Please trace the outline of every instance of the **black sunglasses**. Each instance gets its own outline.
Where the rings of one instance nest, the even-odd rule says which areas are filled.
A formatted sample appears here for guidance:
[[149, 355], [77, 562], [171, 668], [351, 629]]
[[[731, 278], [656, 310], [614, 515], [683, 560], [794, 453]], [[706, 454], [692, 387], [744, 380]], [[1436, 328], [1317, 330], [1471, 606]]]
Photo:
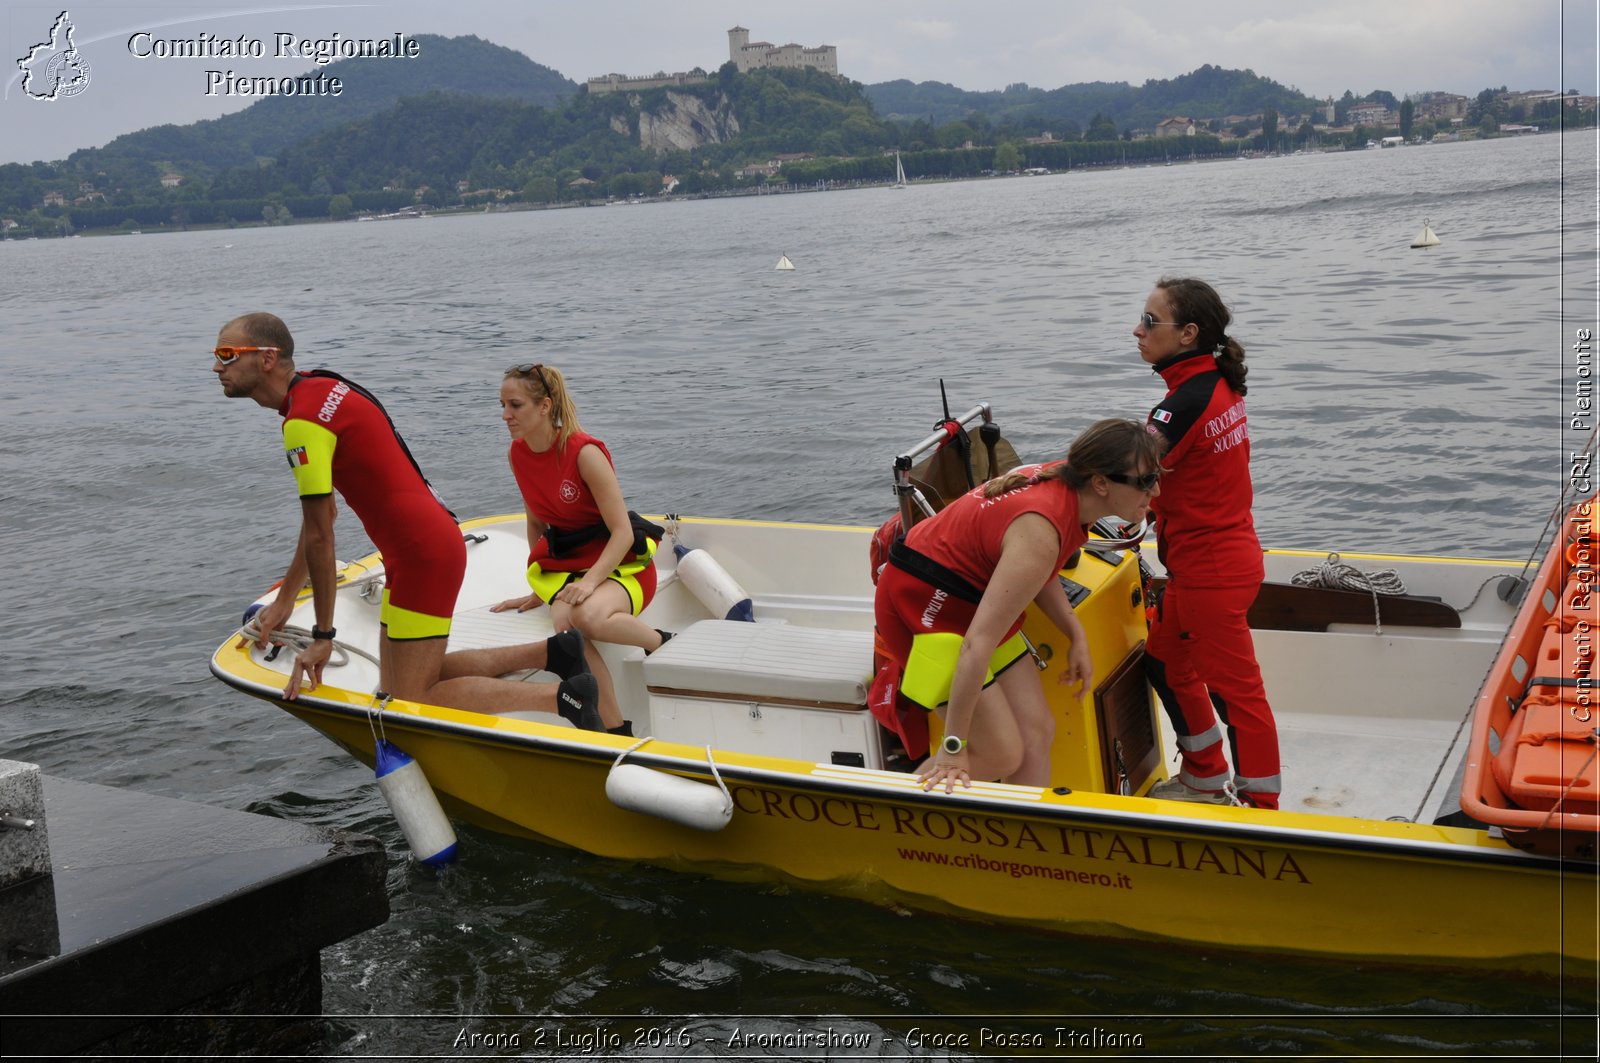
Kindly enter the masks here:
[[537, 377], [542, 390], [549, 394], [550, 389], [542, 371], [542, 363], [526, 363], [512, 367], [511, 371], [522, 376], [533, 375]]
[[1122, 473], [1103, 473], [1108, 480], [1133, 487], [1142, 492], [1151, 492], [1160, 480], [1160, 472], [1152, 472], [1142, 476], [1138, 476]]

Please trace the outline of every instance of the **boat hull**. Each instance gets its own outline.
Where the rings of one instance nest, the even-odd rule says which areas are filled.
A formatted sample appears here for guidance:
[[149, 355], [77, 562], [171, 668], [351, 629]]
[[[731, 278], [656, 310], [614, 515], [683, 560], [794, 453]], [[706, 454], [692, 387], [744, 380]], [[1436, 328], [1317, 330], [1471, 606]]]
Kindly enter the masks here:
[[[876, 903], [1088, 935], [1163, 940], [1224, 948], [1558, 973], [1574, 964], [1591, 970], [1597, 959], [1596, 876], [1589, 870], [1520, 852], [1479, 831], [1408, 823], [1381, 824], [1305, 814], [1188, 805], [1096, 794], [1064, 794], [992, 785], [964, 794], [924, 793], [893, 773], [728, 755], [717, 762], [736, 809], [727, 828], [712, 834], [616, 807], [605, 796], [606, 773], [631, 742], [524, 721], [502, 719], [489, 729], [446, 709], [410, 719], [391, 711], [384, 721], [387, 737], [420, 762], [448, 813], [484, 828], [619, 859], [733, 880], [782, 882]], [[371, 765], [373, 730], [362, 705], [272, 700]], [[659, 752], [630, 754], [628, 760], [711, 784], [704, 751], [663, 743]]]

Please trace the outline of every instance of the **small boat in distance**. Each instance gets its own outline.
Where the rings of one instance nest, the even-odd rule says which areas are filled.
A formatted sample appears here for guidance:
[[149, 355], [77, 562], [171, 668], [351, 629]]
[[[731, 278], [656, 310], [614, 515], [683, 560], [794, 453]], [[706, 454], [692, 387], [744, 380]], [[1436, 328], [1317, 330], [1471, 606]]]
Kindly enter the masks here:
[[361, 221], [408, 219], [414, 219], [426, 217], [428, 208], [417, 206], [407, 206], [392, 212], [358, 216], [356, 220]]
[[892, 187], [899, 189], [908, 188], [908, 184], [901, 160], [900, 153], [897, 149], [895, 155], [895, 166], [896, 176], [895, 181]]

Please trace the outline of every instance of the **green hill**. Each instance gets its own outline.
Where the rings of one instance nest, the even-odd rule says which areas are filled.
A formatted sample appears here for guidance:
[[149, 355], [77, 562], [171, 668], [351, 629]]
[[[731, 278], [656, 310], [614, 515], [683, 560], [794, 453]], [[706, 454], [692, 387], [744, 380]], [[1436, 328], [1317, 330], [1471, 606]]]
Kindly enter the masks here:
[[[592, 96], [583, 92], [554, 109], [512, 101], [490, 101], [438, 93], [404, 101], [378, 114], [320, 133], [283, 151], [272, 164], [230, 170], [213, 181], [213, 198], [239, 198], [287, 189], [304, 194], [321, 175], [334, 193], [429, 186], [435, 203], [463, 180], [473, 189], [525, 189], [534, 180], [547, 179], [564, 187], [580, 176], [598, 183], [625, 176], [611, 191], [657, 191], [662, 172], [677, 173], [696, 187], [704, 184], [703, 170], [728, 171], [742, 162], [786, 152], [878, 151], [894, 142], [895, 129], [874, 117], [858, 83], [842, 81], [813, 70], [779, 70], [739, 75], [728, 65], [706, 84]], [[701, 142], [692, 150], [653, 150], [641, 144], [640, 127], [645, 118], [697, 127]], [[706, 130], [706, 119], [739, 132], [721, 140]], [[701, 105], [692, 115], [684, 113], [685, 99]]]
[[945, 83], [899, 80], [866, 86], [866, 93], [876, 111], [889, 120], [909, 122], [921, 120], [936, 126], [978, 118], [994, 125], [1008, 124], [1020, 128], [1080, 131], [1087, 128], [1097, 114], [1109, 119], [1118, 129], [1151, 127], [1170, 116], [1217, 118], [1232, 114], [1252, 114], [1270, 108], [1284, 115], [1304, 112], [1321, 102], [1248, 70], [1228, 70], [1207, 65], [1187, 74], [1169, 80], [1149, 80], [1137, 87], [1127, 83], [1102, 82], [1074, 83], [1050, 91], [1018, 83], [1002, 91], [972, 92]]
[[[58, 235], [81, 229], [251, 224], [388, 211], [423, 202], [435, 207], [656, 194], [670, 175], [680, 194], [723, 192], [774, 182], [886, 180], [898, 149], [912, 177], [957, 177], [1029, 166], [1059, 168], [1165, 155], [1162, 142], [1120, 140], [1127, 129], [1149, 129], [1168, 116], [1210, 118], [1274, 111], [1283, 117], [1306, 112], [1316, 101], [1252, 72], [1205, 66], [1177, 78], [1132, 84], [1093, 81], [1044, 90], [1017, 83], [1000, 92], [969, 92], [944, 83], [899, 81], [866, 86], [808, 69], [738, 73], [727, 63], [702, 84], [591, 95], [562, 75], [516, 52], [474, 37], [422, 37], [419, 60], [347, 59], [324, 68], [346, 85], [340, 97], [262, 99], [243, 111], [214, 120], [142, 130], [56, 163], [0, 165], [0, 214], [17, 220], [16, 235]], [[1187, 143], [1190, 154], [1205, 156], [1228, 150], [1215, 136], [1198, 136]], [[184, 178], [177, 188], [163, 188], [160, 176], [170, 169]], [[1056, 135], [1052, 143], [1024, 143], [1045, 130]]]
[[[776, 70], [740, 75], [727, 63], [705, 84], [597, 95], [580, 92], [543, 104], [518, 97], [491, 99], [438, 89], [393, 100], [376, 112], [295, 123], [260, 103], [246, 111], [250, 124], [220, 120], [141, 131], [100, 149], [76, 153], [62, 164], [0, 165], [0, 213], [15, 211], [29, 234], [106, 228], [268, 223], [392, 210], [419, 202], [439, 206], [512, 200], [536, 202], [659, 193], [665, 173], [676, 175], [682, 193], [728, 189], [751, 181], [736, 172], [747, 163], [784, 153], [875, 154], [894, 144], [899, 131], [874, 116], [860, 85], [811, 70]], [[516, 54], [473, 38], [455, 40], [480, 58], [487, 51], [544, 71]], [[181, 187], [163, 189], [158, 178], [168, 168], [184, 175]], [[104, 198], [82, 196], [81, 183], [92, 184]], [[47, 192], [65, 198], [58, 206], [43, 201]], [[460, 63], [485, 73], [484, 62]]]
[[402, 99], [436, 91], [513, 100], [541, 106], [555, 106], [579, 93], [577, 83], [513, 50], [470, 36], [451, 38], [419, 34], [420, 56], [409, 60], [344, 59], [320, 69], [325, 75], [343, 80], [343, 94], [317, 98], [312, 105], [295, 97], [267, 96], [239, 112], [182, 126], [161, 125], [119, 137], [103, 147], [75, 152], [62, 165], [72, 173], [103, 187], [139, 187], [160, 179], [159, 167], [171, 166], [189, 179], [204, 178], [229, 168], [252, 165], [318, 133], [389, 109]]

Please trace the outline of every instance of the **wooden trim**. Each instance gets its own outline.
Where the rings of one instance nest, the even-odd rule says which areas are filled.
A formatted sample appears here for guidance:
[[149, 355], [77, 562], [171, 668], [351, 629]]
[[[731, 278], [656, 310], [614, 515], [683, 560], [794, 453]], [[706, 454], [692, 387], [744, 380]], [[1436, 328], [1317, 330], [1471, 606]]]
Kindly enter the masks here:
[[[1268, 581], [1261, 584], [1259, 593], [1248, 612], [1247, 623], [1253, 630], [1326, 631], [1331, 623], [1374, 626], [1374, 602], [1371, 592], [1303, 586]], [[1378, 613], [1384, 626], [1409, 626], [1443, 628], [1461, 628], [1461, 617], [1453, 607], [1436, 598], [1379, 593], [1377, 597]], [[1153, 589], [1165, 586], [1165, 577], [1152, 580]]]

